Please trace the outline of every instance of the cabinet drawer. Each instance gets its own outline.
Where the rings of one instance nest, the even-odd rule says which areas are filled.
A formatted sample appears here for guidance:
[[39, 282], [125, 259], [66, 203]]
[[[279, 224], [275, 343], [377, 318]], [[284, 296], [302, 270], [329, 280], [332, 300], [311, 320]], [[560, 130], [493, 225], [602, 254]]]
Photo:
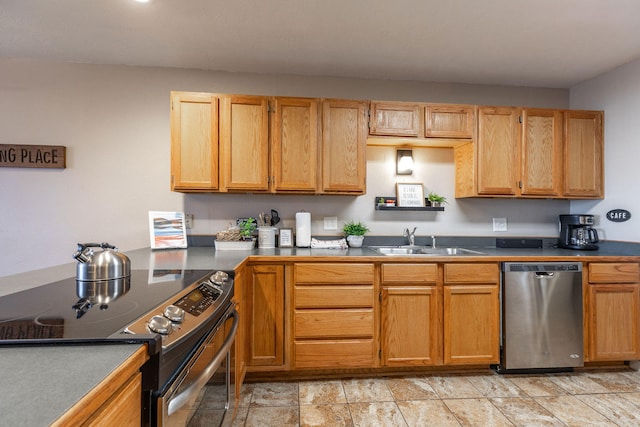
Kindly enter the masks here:
[[418, 284], [434, 284], [437, 280], [437, 264], [382, 264], [382, 282], [385, 284], [394, 284], [392, 283], [405, 284], [413, 283]]
[[295, 363], [295, 368], [335, 368], [358, 367], [374, 367], [374, 343], [372, 339], [358, 340], [308, 341], [294, 343]]
[[310, 310], [296, 311], [294, 317], [295, 338], [325, 338], [348, 337], [372, 337], [374, 330], [374, 318], [373, 309], [353, 309], [349, 310]]
[[498, 264], [486, 264], [445, 264], [444, 269], [444, 280], [445, 284], [454, 283], [499, 283], [499, 269]]
[[590, 263], [588, 267], [588, 275], [590, 283], [635, 283], [640, 282], [640, 271], [638, 263]]
[[294, 265], [294, 280], [296, 284], [331, 284], [335, 283], [344, 284], [372, 284], [374, 280], [374, 268], [373, 264], [339, 263], [300, 263]]
[[364, 307], [373, 307], [374, 297], [374, 290], [373, 286], [330, 286], [321, 285], [317, 286], [295, 286], [295, 308], [341, 308]]

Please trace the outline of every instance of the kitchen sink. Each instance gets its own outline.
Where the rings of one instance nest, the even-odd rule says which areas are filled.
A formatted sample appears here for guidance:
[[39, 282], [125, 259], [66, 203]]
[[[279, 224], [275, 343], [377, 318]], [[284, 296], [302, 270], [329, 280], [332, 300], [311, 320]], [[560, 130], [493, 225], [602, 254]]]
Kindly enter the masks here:
[[370, 246], [369, 248], [383, 255], [390, 256], [410, 255], [417, 256], [450, 256], [473, 255], [482, 255], [483, 253], [478, 251], [457, 247], [439, 247], [433, 248], [429, 246]]

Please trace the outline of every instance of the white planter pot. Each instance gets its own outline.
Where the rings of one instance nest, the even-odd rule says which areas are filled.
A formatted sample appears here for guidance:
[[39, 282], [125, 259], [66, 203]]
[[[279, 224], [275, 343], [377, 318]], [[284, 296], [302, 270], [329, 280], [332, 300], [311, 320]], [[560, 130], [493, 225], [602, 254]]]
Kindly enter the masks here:
[[363, 243], [364, 237], [364, 236], [349, 235], [348, 237], [347, 235], [347, 241], [350, 247], [361, 247]]

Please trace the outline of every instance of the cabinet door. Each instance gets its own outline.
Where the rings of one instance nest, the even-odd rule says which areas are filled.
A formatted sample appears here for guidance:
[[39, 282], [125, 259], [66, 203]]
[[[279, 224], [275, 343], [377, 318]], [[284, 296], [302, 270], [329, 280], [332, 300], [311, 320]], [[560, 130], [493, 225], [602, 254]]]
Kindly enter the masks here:
[[522, 114], [523, 124], [522, 153], [521, 194], [527, 196], [557, 196], [561, 195], [562, 179], [562, 112], [557, 110], [525, 109]]
[[598, 111], [566, 111], [564, 115], [565, 126], [564, 141], [564, 195], [569, 197], [592, 198], [604, 198], [603, 181], [603, 113]]
[[426, 137], [454, 138], [469, 139], [473, 139], [475, 132], [475, 107], [470, 105], [455, 105], [426, 105], [425, 110]]
[[588, 345], [589, 361], [620, 360], [636, 360], [640, 358], [640, 284], [610, 284], [594, 285], [589, 285]]
[[246, 280], [245, 299], [246, 303], [245, 310], [248, 328], [246, 340], [247, 367], [265, 366], [272, 367], [284, 367], [284, 267], [280, 265], [254, 265], [247, 268], [250, 275]]
[[369, 132], [371, 135], [394, 136], [417, 137], [422, 133], [421, 108], [419, 104], [412, 103], [392, 102], [384, 102], [372, 101], [370, 107], [370, 127]]
[[142, 373], [136, 373], [116, 392], [106, 400], [102, 407], [91, 416], [82, 426], [101, 427], [118, 426], [125, 427], [129, 426], [134, 427], [141, 425], [142, 404]]
[[438, 310], [436, 286], [428, 287], [382, 287], [381, 321], [382, 329], [381, 340], [382, 360], [383, 366], [405, 366], [434, 365], [437, 359], [438, 339], [437, 328]]
[[217, 190], [219, 184], [218, 161], [218, 99], [214, 94], [204, 93], [171, 92], [171, 191], [208, 191]]
[[477, 169], [478, 194], [482, 195], [498, 195], [515, 196], [518, 191], [520, 157], [519, 152], [519, 131], [517, 110], [513, 108], [493, 107], [480, 107], [478, 114]]
[[285, 192], [289, 191], [313, 193], [317, 190], [319, 161], [319, 101], [315, 99], [297, 98], [275, 98], [274, 102], [271, 151], [272, 190], [278, 192]]
[[497, 285], [456, 285], [444, 286], [444, 332], [443, 336], [444, 348], [444, 365], [451, 365], [499, 363], [499, 289]]
[[366, 151], [367, 121], [366, 117], [367, 103], [361, 101], [339, 100], [328, 100], [323, 100], [322, 169], [322, 192], [337, 194], [364, 194], [366, 183]]
[[267, 191], [269, 187], [268, 102], [267, 97], [228, 95], [223, 98], [220, 119], [220, 154], [221, 168], [223, 180], [222, 185], [224, 191]]
[[235, 351], [233, 355], [234, 359], [231, 363], [234, 380], [236, 406], [238, 406], [242, 387], [246, 375], [247, 365], [247, 347], [246, 343], [249, 329], [246, 320], [246, 301], [245, 290], [248, 286], [244, 278], [248, 277], [246, 273], [246, 268], [238, 269], [234, 278], [234, 299], [236, 303], [236, 310], [239, 316], [240, 321], [238, 326], [235, 343]]

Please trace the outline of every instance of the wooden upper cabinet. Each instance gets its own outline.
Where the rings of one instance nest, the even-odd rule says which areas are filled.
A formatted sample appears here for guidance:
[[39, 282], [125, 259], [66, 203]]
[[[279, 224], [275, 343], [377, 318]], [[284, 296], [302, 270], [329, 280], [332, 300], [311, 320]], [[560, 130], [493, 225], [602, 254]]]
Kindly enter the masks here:
[[220, 114], [220, 166], [222, 174], [221, 191], [269, 191], [269, 146], [268, 97], [228, 95], [223, 97]]
[[218, 97], [209, 93], [199, 93], [171, 92], [171, 187], [172, 191], [192, 192], [217, 190], [219, 186], [218, 157]]
[[480, 107], [478, 117], [477, 176], [477, 194], [482, 195], [536, 197], [559, 197], [561, 193], [562, 167], [562, 112], [558, 110], [509, 108], [503, 107]]
[[478, 111], [477, 169], [477, 192], [481, 195], [496, 195], [515, 196], [518, 192], [518, 180], [520, 159], [519, 152], [519, 142], [518, 109], [506, 107], [480, 107]]
[[370, 105], [370, 118], [369, 131], [370, 135], [413, 137], [421, 136], [423, 127], [422, 122], [422, 108], [420, 104], [413, 103], [372, 101]]
[[323, 99], [322, 130], [322, 192], [336, 194], [364, 194], [366, 185], [366, 148], [367, 126], [367, 102], [362, 101]]
[[471, 105], [458, 105], [430, 104], [425, 107], [425, 137], [471, 139], [475, 136], [476, 107]]
[[272, 103], [273, 107], [271, 133], [271, 171], [272, 181], [271, 190], [277, 192], [304, 192], [313, 193], [317, 190], [319, 166], [319, 137], [320, 133], [319, 106], [319, 100], [304, 98], [289, 98], [275, 97]]
[[522, 159], [520, 183], [520, 193], [525, 196], [559, 196], [562, 191], [562, 125], [563, 121], [562, 112], [558, 110], [534, 109], [523, 109], [522, 114]]
[[564, 116], [564, 195], [573, 198], [604, 198], [603, 177], [603, 113], [599, 111], [565, 111]]

